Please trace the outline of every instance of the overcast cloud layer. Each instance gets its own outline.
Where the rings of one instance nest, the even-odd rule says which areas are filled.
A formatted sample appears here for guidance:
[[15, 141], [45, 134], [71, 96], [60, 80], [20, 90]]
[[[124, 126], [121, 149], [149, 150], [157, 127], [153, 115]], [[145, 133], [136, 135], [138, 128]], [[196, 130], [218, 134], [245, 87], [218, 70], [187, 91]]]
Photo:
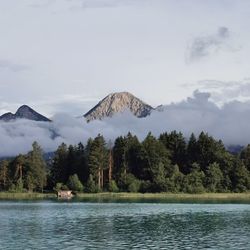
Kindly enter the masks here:
[[165, 106], [163, 112], [155, 111], [151, 116], [144, 118], [137, 118], [128, 112], [122, 114], [118, 114], [112, 118], [107, 118], [101, 121], [97, 120], [89, 123], [82, 119], [77, 119], [66, 114], [59, 114], [54, 116], [52, 123], [36, 122], [25, 120], [21, 120], [8, 123], [0, 122], [0, 141], [2, 142], [0, 150], [0, 156], [13, 155], [26, 152], [30, 150], [32, 142], [37, 140], [46, 152], [54, 151], [59, 144], [63, 142], [69, 144], [86, 143], [89, 137], [94, 137], [99, 133], [103, 134], [107, 141], [112, 140], [121, 135], [126, 135], [129, 131], [137, 135], [141, 141], [150, 131], [156, 136], [163, 132], [175, 130], [183, 132], [187, 138], [193, 131], [197, 136], [202, 130], [214, 136], [218, 139], [222, 139], [227, 145], [237, 144], [244, 145], [250, 143], [250, 132], [249, 128], [250, 120], [250, 103], [235, 101], [226, 104], [220, 108], [209, 100], [210, 94], [196, 91], [193, 96], [179, 103], [175, 103]]
[[[0, 125], [0, 141], [4, 146], [0, 148], [0, 155], [12, 154], [28, 151], [33, 140], [38, 140], [47, 151], [54, 150], [61, 141], [68, 143], [76, 143], [81, 140], [85, 142], [89, 136], [94, 136], [100, 132], [108, 138], [113, 138], [130, 130], [143, 138], [150, 129], [156, 135], [165, 130], [182, 130], [187, 136], [191, 131], [198, 132], [204, 129], [229, 144], [245, 144], [250, 142], [248, 127], [250, 92], [249, 58], [250, 52], [250, 0], [211, 0], [207, 1], [195, 0], [43, 0], [0, 0], [0, 114], [10, 111], [14, 113], [20, 105], [26, 104], [49, 118], [54, 117], [54, 122], [49, 124], [20, 121]], [[165, 111], [140, 120], [128, 114], [99, 122], [88, 124], [72, 117], [82, 115], [108, 94], [116, 91], [128, 91], [153, 106], [167, 104]], [[188, 98], [196, 88], [208, 94], [196, 92], [193, 98]], [[53, 130], [57, 132], [60, 136], [50, 140]], [[57, 115], [63, 112], [67, 114]]]
[[183, 84], [198, 84], [205, 80], [215, 80], [219, 82], [239, 81], [249, 77], [250, 33], [249, 25], [250, 21], [250, 1], [242, 0], [212, 0], [206, 1], [192, 0], [50, 0], [0, 0], [0, 32], [1, 36], [0, 51], [0, 113], [10, 111], [14, 112], [18, 105], [26, 104], [31, 106], [48, 116], [66, 110], [73, 115], [82, 114], [92, 107], [94, 103], [111, 92], [122, 91], [128, 91], [154, 106], [162, 104], [180, 101], [191, 95], [194, 89], [190, 88], [184, 88]]

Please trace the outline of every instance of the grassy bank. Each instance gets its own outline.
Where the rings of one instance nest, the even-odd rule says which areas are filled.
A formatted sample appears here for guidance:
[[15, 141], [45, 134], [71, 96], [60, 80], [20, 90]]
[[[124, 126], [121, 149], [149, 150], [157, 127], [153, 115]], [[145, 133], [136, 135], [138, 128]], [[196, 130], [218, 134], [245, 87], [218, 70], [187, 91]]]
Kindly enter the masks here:
[[16, 200], [33, 199], [47, 199], [56, 198], [56, 195], [53, 193], [22, 193], [4, 192], [0, 192], [0, 200]]
[[[144, 193], [146, 194], [138, 193], [113, 193], [106, 192], [102, 193], [78, 193], [75, 198], [81, 200], [87, 200], [89, 201], [94, 200], [109, 201], [116, 200], [114, 201], [125, 200], [129, 200], [155, 201], [198, 201], [196, 202], [203, 201], [241, 201], [250, 202], [250, 192], [244, 193], [204, 193], [200, 194], [172, 193]], [[51, 199], [56, 198], [56, 193], [20, 193], [4, 192], [0, 192], [0, 200], [8, 200], [42, 199]]]
[[196, 201], [203, 200], [234, 201], [241, 200], [250, 202], [250, 192], [246, 193], [206, 193], [198, 194], [176, 193], [144, 193], [146, 194], [138, 193], [100, 193], [92, 194], [82, 193], [78, 193], [77, 196], [78, 198], [87, 199], [104, 199], [110, 200], [114, 199], [116, 200], [129, 199], [134, 200], [132, 199], [139, 200], [137, 199], [144, 200], [181, 200], [179, 201], [184, 200], [182, 201], [189, 200], [198, 200]]

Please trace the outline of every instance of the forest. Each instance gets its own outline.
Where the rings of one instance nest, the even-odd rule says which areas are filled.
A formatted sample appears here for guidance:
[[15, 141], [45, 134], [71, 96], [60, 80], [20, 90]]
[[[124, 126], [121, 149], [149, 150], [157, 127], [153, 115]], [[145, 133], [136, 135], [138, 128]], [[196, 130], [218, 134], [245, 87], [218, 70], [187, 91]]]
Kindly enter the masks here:
[[236, 154], [230, 153], [226, 148], [222, 141], [215, 139], [206, 133], [202, 132], [197, 137], [193, 134], [187, 139], [179, 132], [173, 131], [168, 133], [163, 133], [157, 138], [149, 133], [143, 141], [139, 141], [137, 137], [129, 133], [125, 136], [120, 136], [113, 141], [106, 142], [103, 136], [99, 134], [96, 138], [90, 138], [86, 144], [71, 145], [61, 144], [49, 159], [44, 157], [43, 151], [37, 142], [33, 143], [31, 151], [24, 155], [19, 155], [12, 158], [2, 159], [0, 163], [0, 190], [11, 192], [48, 192], [62, 190], [72, 190], [76, 192], [96, 193], [101, 192], [135, 192], [148, 193], [164, 192], [181, 193], [226, 192], [245, 192], [250, 190], [250, 144]]

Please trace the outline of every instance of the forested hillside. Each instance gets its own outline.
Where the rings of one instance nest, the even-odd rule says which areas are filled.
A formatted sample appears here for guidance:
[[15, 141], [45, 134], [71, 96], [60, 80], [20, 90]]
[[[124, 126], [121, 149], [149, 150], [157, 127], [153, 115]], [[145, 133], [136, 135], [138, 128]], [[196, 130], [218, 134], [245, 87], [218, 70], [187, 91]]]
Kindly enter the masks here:
[[35, 191], [69, 189], [76, 191], [93, 192], [107, 191], [114, 192], [124, 191], [133, 192], [184, 192], [191, 193], [214, 192], [243, 192], [250, 189], [250, 145], [245, 148], [237, 155], [228, 152], [222, 142], [217, 140], [203, 132], [196, 138], [193, 133], [187, 140], [181, 133], [174, 131], [170, 133], [163, 133], [157, 138], [150, 133], [141, 143], [135, 135], [120, 136], [113, 142], [108, 142], [100, 135], [93, 139], [89, 139], [87, 145], [71, 145], [61, 144], [50, 161], [44, 161], [42, 148], [34, 141], [32, 151], [25, 155], [19, 155], [12, 159], [2, 160], [0, 164], [0, 190], [5, 191], [19, 192], [26, 191]]

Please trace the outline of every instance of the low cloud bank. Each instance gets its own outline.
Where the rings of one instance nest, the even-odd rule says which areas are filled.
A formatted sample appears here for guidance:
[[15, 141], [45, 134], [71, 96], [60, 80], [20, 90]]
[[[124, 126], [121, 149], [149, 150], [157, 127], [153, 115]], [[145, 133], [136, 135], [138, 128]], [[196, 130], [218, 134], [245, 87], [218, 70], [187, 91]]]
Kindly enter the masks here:
[[127, 111], [122, 114], [118, 114], [112, 118], [107, 118], [101, 121], [98, 120], [88, 123], [83, 119], [77, 119], [66, 114], [58, 114], [54, 116], [52, 123], [36, 122], [25, 120], [19, 120], [7, 123], [3, 122], [0, 123], [0, 139], [1, 143], [0, 152], [0, 156], [11, 156], [21, 153], [25, 153], [31, 149], [31, 145], [33, 141], [37, 141], [43, 148], [45, 152], [54, 151], [58, 145], [64, 142], [68, 144], [86, 143], [89, 137], [94, 137], [99, 133], [103, 134], [107, 140], [114, 140], [117, 136], [126, 135], [129, 131], [136, 135], [142, 140], [150, 130], [156, 136], [163, 132], [175, 130], [180, 131], [188, 138], [193, 131], [196, 135], [203, 131], [207, 132], [218, 139], [222, 139], [226, 145], [238, 144], [243, 145], [250, 143], [250, 103], [237, 101], [229, 102], [219, 107], [209, 99], [210, 93], [195, 91], [193, 96], [179, 103], [174, 103], [164, 106], [163, 111], [155, 111], [148, 117], [139, 119]]

